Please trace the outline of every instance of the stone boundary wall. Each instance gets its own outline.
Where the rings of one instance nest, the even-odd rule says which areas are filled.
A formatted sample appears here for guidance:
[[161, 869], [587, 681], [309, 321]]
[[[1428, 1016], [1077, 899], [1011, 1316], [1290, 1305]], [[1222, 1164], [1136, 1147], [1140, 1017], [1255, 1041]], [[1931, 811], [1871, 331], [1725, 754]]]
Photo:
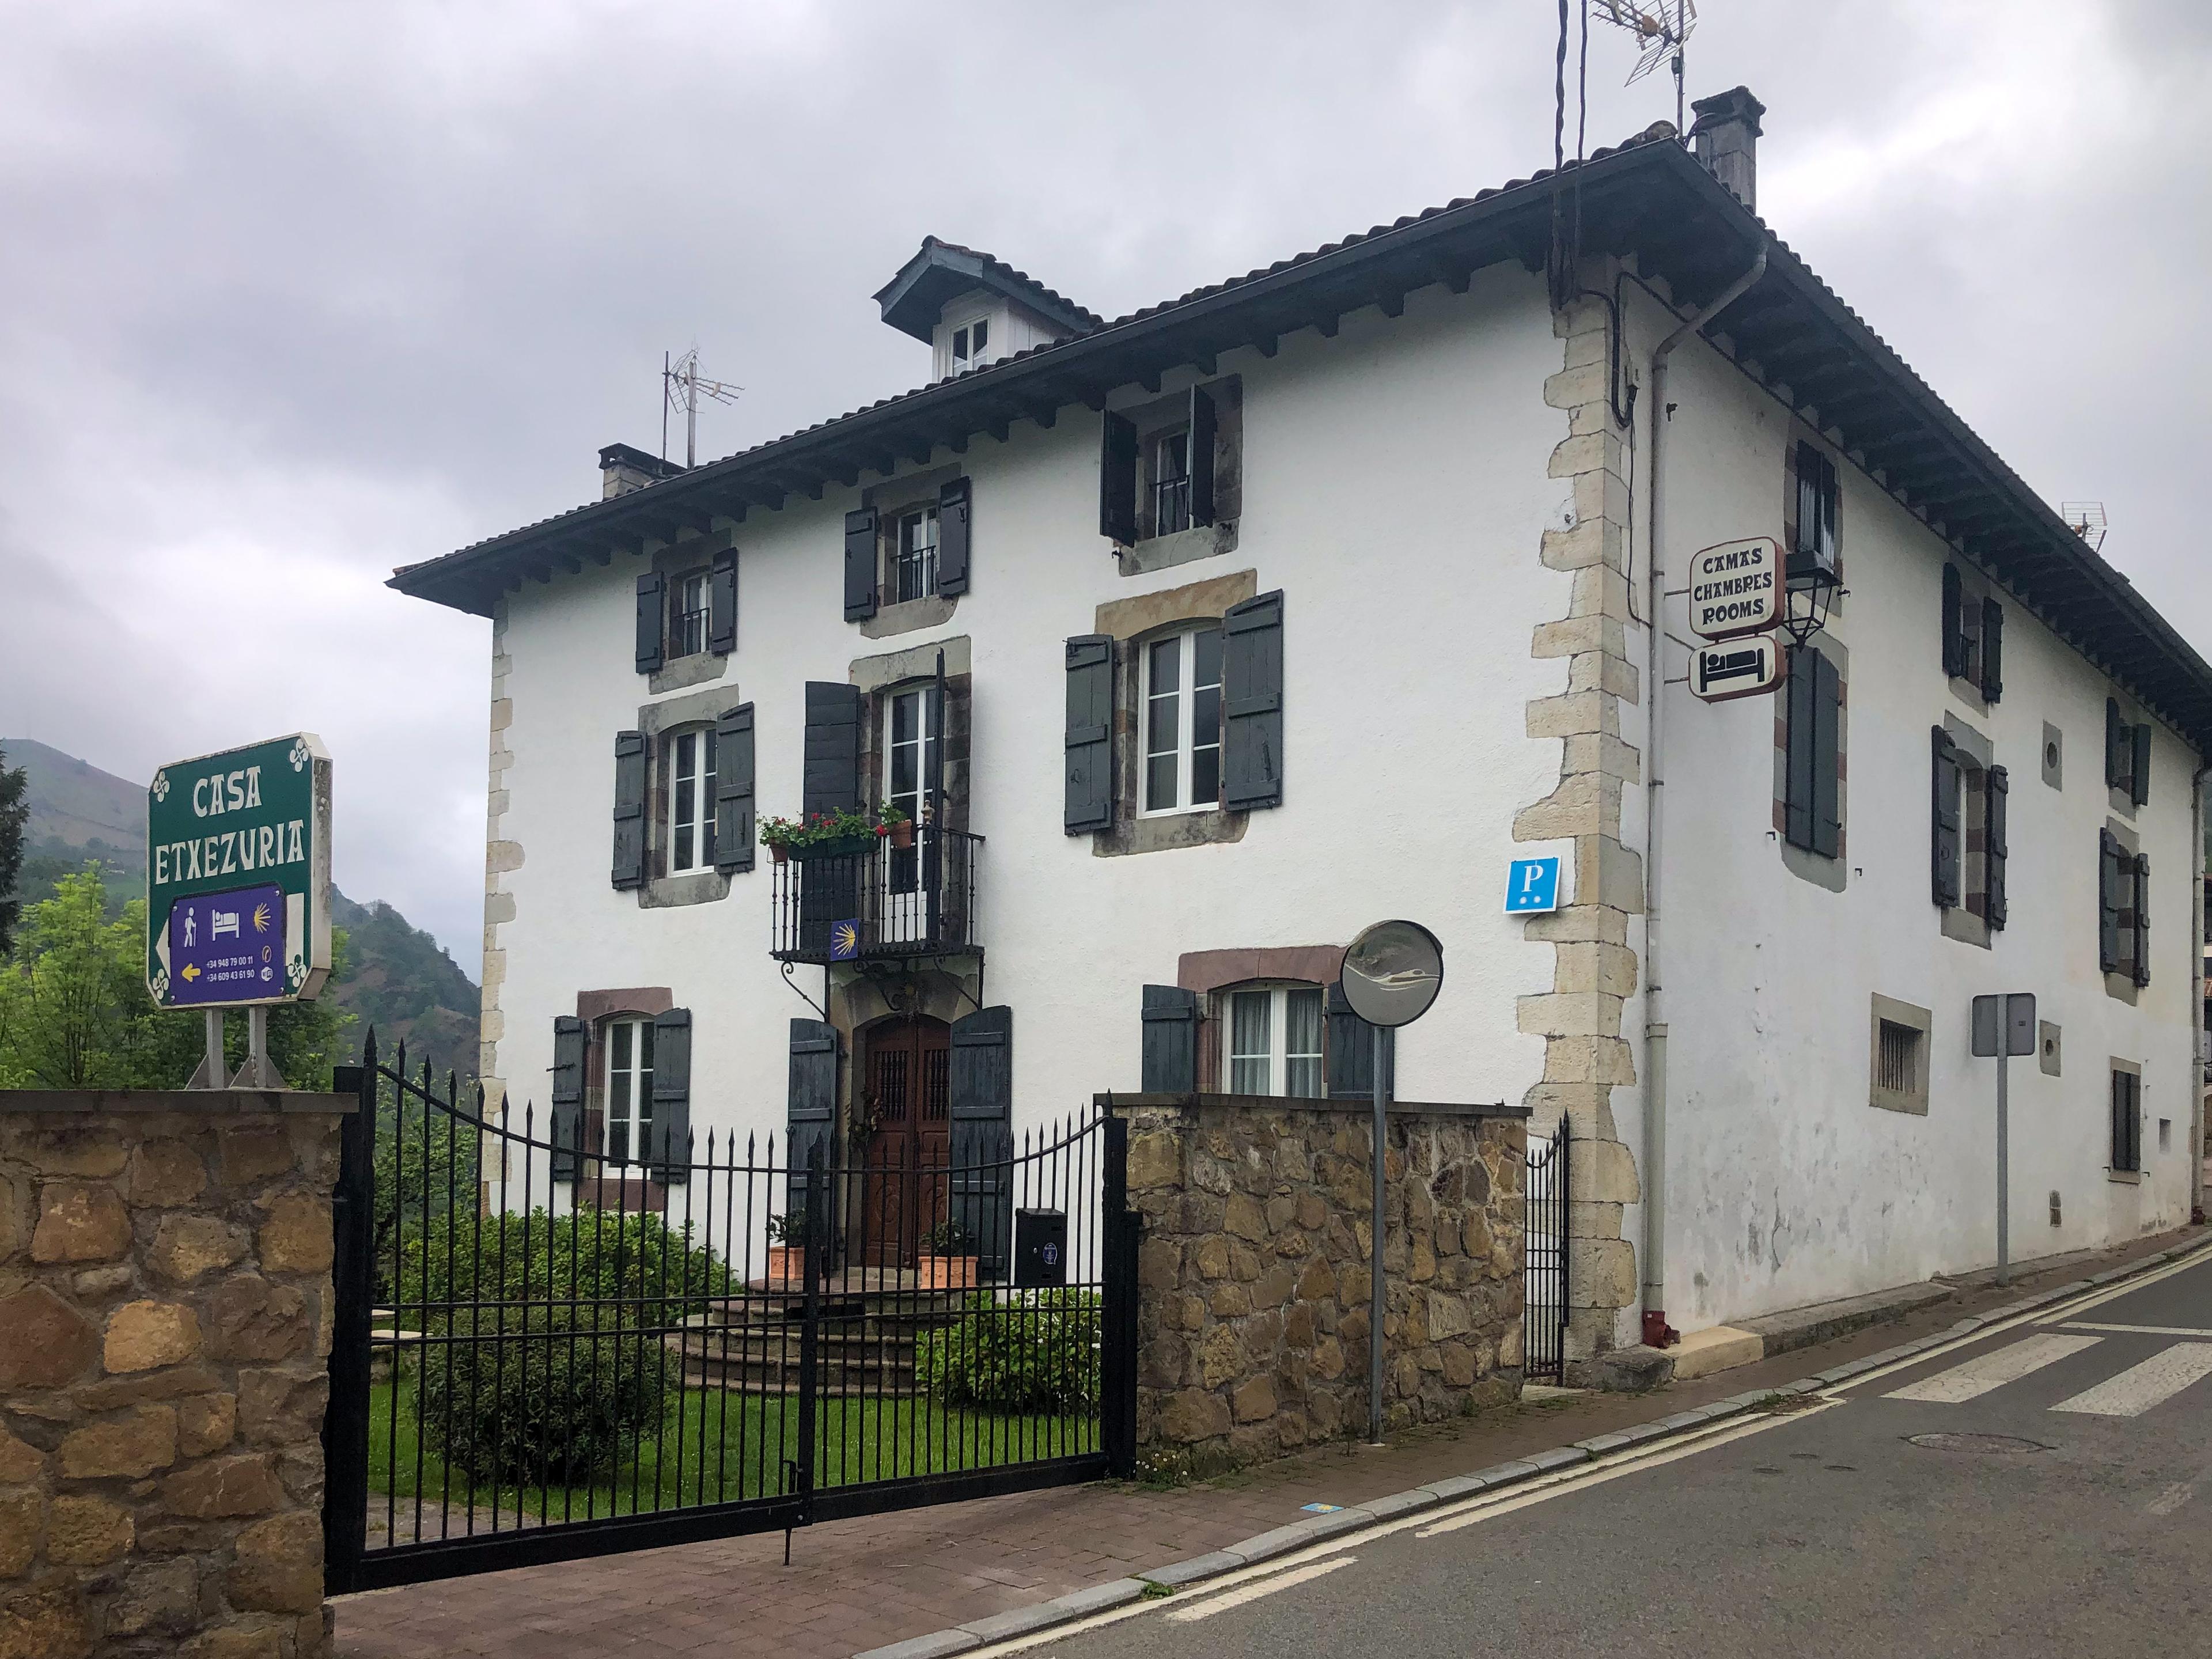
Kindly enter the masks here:
[[[1367, 1431], [1371, 1133], [1369, 1108], [1246, 1096], [1115, 1097], [1107, 1104], [1128, 1121], [1127, 1204], [1143, 1217], [1138, 1312], [1138, 1443], [1147, 1457], [1182, 1455], [1200, 1464], [1267, 1460], [1310, 1443]], [[1522, 1378], [1526, 1109], [1392, 1106], [1386, 1148], [1386, 1424], [1436, 1421], [1517, 1396]]]
[[177, 1655], [187, 1659], [323, 1659], [331, 1646], [324, 1595], [322, 1431], [332, 1316], [333, 1206], [341, 1121], [357, 1104], [350, 1096], [212, 1091], [118, 1094], [0, 1091], [0, 1659], [100, 1659]]

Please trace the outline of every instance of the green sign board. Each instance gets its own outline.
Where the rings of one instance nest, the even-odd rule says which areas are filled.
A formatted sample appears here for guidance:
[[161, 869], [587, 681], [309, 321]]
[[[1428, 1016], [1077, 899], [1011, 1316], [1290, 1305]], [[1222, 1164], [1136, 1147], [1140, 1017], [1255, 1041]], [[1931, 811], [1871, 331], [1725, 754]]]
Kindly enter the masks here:
[[311, 1000], [319, 995], [332, 964], [329, 904], [331, 762], [318, 737], [300, 733], [164, 766], [149, 788], [148, 987], [161, 1007], [225, 1007]]

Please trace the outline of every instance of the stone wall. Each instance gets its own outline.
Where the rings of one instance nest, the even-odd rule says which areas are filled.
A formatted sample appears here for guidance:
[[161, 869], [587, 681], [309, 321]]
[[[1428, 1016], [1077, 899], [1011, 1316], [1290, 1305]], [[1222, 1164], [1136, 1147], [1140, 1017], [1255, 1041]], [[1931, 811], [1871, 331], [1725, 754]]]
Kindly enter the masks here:
[[[1202, 1463], [1259, 1461], [1321, 1439], [1367, 1431], [1371, 1121], [1366, 1109], [1237, 1096], [1117, 1097], [1113, 1108], [1129, 1120], [1128, 1204], [1145, 1218], [1139, 1259], [1138, 1437], [1148, 1456], [1182, 1454]], [[1401, 1105], [1391, 1109], [1386, 1157], [1386, 1424], [1435, 1421], [1518, 1395], [1523, 1358], [1525, 1110]]]
[[0, 1091], [0, 1659], [182, 1655], [187, 1659], [318, 1659], [331, 1648], [324, 1602], [322, 1426], [331, 1316], [332, 1193], [346, 1097], [222, 1091], [111, 1095]]

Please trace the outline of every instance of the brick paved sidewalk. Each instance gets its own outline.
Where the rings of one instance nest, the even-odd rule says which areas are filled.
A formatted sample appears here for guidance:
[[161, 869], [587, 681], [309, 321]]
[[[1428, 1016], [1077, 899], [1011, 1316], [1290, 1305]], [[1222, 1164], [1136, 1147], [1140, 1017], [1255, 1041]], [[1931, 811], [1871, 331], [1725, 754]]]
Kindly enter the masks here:
[[836, 1659], [1194, 1556], [1301, 1518], [1300, 1505], [1316, 1501], [1347, 1505], [1814, 1372], [1931, 1333], [2027, 1293], [2205, 1235], [2201, 1229], [2048, 1267], [2001, 1291], [1978, 1276], [1956, 1297], [1898, 1322], [1644, 1395], [1578, 1395], [1523, 1402], [1455, 1424], [1405, 1434], [1383, 1450], [1333, 1444], [1220, 1480], [1167, 1490], [1115, 1482], [1023, 1494], [820, 1525], [796, 1534], [790, 1568], [781, 1565], [781, 1534], [716, 1541], [501, 1572], [342, 1598], [337, 1607], [340, 1659], [421, 1659], [427, 1655], [560, 1656], [566, 1659], [623, 1654], [776, 1655], [776, 1659]]

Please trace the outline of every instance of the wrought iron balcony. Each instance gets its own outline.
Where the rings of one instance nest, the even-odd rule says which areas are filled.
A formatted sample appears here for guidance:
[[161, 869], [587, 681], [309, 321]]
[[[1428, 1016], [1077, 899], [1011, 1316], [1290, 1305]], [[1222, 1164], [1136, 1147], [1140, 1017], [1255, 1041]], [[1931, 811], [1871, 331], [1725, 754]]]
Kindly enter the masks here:
[[778, 960], [815, 963], [935, 956], [982, 949], [975, 922], [976, 872], [982, 836], [917, 825], [912, 847], [899, 849], [882, 842], [856, 851], [825, 854], [817, 849], [793, 849], [788, 861], [773, 865], [771, 955]]

